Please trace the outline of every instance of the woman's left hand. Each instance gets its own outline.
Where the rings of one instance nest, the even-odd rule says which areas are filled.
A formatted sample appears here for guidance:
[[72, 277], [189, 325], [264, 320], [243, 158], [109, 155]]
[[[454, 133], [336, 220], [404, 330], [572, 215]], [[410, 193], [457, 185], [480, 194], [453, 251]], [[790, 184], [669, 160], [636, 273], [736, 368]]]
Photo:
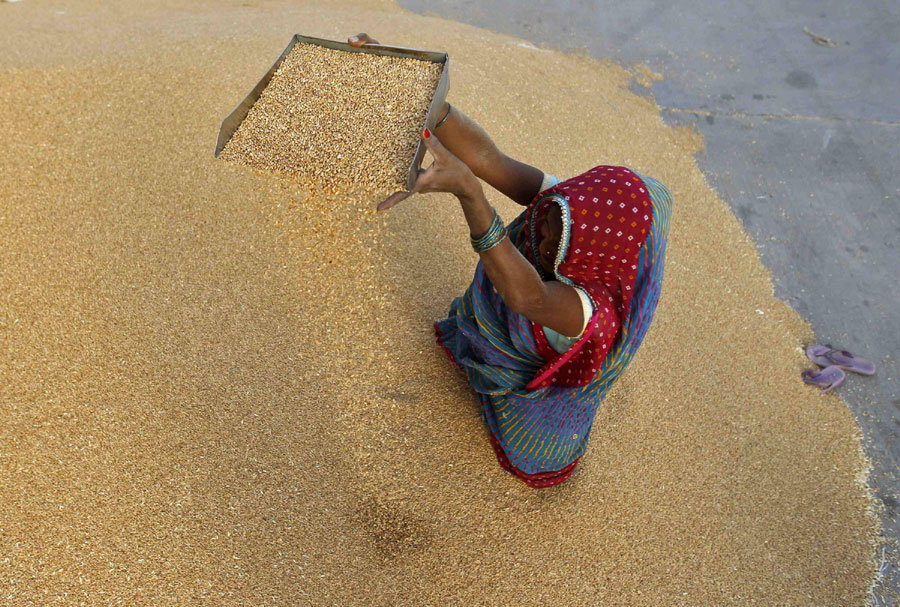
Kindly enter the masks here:
[[421, 135], [424, 144], [435, 160], [426, 170], [420, 169], [412, 191], [406, 192], [397, 192], [378, 204], [377, 211], [385, 211], [415, 193], [446, 192], [451, 193], [461, 200], [472, 197], [481, 189], [480, 183], [469, 167], [443, 146], [436, 136], [426, 128]]

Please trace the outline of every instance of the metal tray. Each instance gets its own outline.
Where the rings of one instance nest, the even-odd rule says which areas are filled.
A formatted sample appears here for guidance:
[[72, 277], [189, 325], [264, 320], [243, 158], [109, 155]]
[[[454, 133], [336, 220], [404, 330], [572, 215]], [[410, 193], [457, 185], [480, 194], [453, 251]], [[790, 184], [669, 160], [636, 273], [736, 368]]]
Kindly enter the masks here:
[[[449, 55], [445, 53], [408, 48], [369, 44], [359, 48], [351, 46], [347, 43], [295, 34], [285, 49], [262, 78], [250, 92], [222, 122], [215, 147], [215, 157], [218, 158], [227, 143], [231, 138], [288, 54], [297, 43], [307, 43], [347, 52], [356, 52], [399, 57], [408, 57], [443, 64], [443, 69], [428, 111], [425, 121], [420, 130], [433, 127], [439, 118], [438, 114], [445, 100], [449, 87]], [[409, 171], [407, 185], [407, 190], [412, 190], [425, 152], [424, 146], [420, 138]]]

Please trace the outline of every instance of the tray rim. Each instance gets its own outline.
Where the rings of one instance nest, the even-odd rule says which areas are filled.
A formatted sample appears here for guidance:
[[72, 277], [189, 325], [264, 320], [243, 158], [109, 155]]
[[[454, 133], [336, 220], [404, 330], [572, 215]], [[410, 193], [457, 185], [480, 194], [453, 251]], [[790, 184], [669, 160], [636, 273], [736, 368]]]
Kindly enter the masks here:
[[[296, 44], [305, 43], [348, 52], [365, 53], [383, 56], [408, 57], [420, 60], [443, 64], [441, 75], [434, 91], [424, 123], [420, 130], [433, 127], [438, 119], [437, 115], [446, 98], [449, 87], [449, 54], [444, 52], [397, 46], [367, 44], [360, 47], [353, 47], [349, 43], [298, 34], [294, 34], [282, 52], [252, 89], [223, 120], [220, 126], [214, 151], [215, 158], [219, 158], [221, 153], [287, 56]], [[408, 172], [407, 191], [411, 191], [417, 178], [425, 150], [420, 137]]]

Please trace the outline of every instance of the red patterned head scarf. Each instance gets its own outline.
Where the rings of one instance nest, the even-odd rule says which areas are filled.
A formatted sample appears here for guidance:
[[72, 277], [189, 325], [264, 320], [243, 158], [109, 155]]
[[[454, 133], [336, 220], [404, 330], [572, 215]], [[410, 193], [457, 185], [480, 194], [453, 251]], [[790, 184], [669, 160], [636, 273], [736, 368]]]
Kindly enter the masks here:
[[[565, 354], [560, 354], [549, 345], [541, 325], [533, 322], [533, 330], [539, 353], [548, 361], [528, 385], [529, 389], [551, 386], [573, 387], [586, 385], [598, 374], [602, 362], [615, 340], [623, 319], [630, 314], [640, 248], [646, 239], [652, 223], [652, 204], [648, 190], [637, 174], [627, 168], [614, 166], [598, 166], [585, 173], [567, 180], [539, 193], [526, 212], [526, 254], [545, 280], [552, 278], [580, 289], [589, 294], [593, 307], [593, 315], [580, 339]], [[562, 213], [563, 225], [553, 277], [547, 276], [537, 261], [538, 230], [552, 204], [558, 205]]]

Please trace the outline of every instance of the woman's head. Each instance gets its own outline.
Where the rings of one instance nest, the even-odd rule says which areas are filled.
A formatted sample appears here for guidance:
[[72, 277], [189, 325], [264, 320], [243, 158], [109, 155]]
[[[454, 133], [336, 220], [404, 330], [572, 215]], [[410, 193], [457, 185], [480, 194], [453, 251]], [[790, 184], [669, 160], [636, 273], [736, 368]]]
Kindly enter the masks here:
[[632, 285], [636, 277], [640, 244], [644, 241], [652, 219], [650, 196], [640, 176], [625, 167], [598, 166], [582, 174], [559, 183], [541, 192], [531, 204], [526, 219], [529, 253], [543, 279], [553, 277], [563, 282], [589, 288], [593, 283], [600, 291], [607, 290], [608, 294], [599, 294], [603, 298], [614, 297], [616, 307], [627, 313], [630, 307]]

